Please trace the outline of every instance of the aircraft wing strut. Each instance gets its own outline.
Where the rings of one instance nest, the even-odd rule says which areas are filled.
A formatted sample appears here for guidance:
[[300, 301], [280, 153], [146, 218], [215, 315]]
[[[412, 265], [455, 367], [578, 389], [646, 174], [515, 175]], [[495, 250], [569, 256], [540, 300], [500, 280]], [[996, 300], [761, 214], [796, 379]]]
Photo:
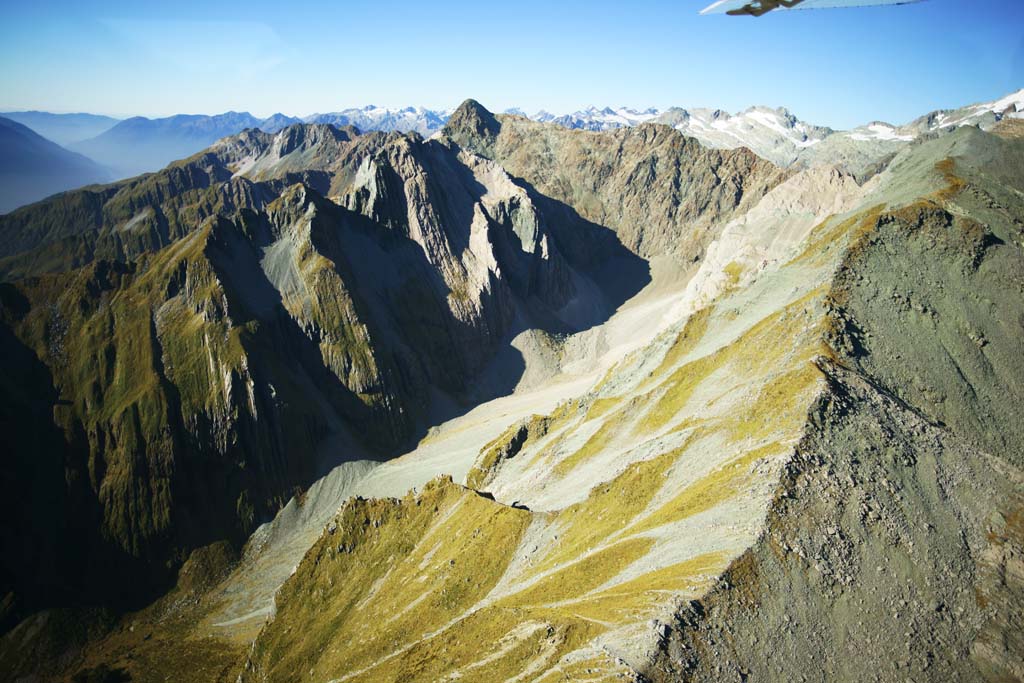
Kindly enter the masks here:
[[843, 8], [884, 5], [893, 5], [910, 4], [922, 0], [719, 0], [702, 10], [700, 14], [719, 14], [760, 16], [774, 10]]

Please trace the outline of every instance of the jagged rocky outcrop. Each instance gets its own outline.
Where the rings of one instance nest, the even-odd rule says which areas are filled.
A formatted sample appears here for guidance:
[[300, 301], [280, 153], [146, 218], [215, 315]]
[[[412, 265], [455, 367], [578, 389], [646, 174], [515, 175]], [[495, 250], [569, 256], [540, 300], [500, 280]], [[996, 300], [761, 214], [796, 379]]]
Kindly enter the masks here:
[[712, 150], [664, 125], [649, 124], [602, 133], [562, 129], [513, 116], [494, 117], [469, 100], [452, 115], [443, 134], [464, 148], [497, 161], [514, 176], [523, 179], [543, 195], [564, 203], [586, 220], [612, 228], [629, 249], [645, 257], [669, 253], [699, 255], [712, 237], [711, 226], [752, 207], [766, 192], [786, 178], [787, 174], [747, 150]]

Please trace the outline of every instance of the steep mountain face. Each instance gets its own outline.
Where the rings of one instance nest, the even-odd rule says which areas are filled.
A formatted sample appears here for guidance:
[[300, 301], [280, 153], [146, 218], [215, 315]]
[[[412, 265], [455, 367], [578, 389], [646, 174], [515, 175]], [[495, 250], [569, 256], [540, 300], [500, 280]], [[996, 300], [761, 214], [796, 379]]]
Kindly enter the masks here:
[[27, 127], [12, 120], [0, 117], [0, 213], [6, 213], [16, 208], [64, 190], [109, 180], [109, 173], [90, 159], [67, 150], [35, 133]]
[[751, 207], [787, 174], [747, 150], [725, 151], [711, 150], [667, 127], [654, 125], [619, 129], [603, 134], [567, 130], [510, 116], [494, 116], [472, 101], [455, 112], [445, 128], [445, 135], [472, 152], [494, 159], [514, 176], [522, 178], [543, 194], [573, 207], [584, 219], [613, 229], [628, 249], [645, 257], [674, 252], [698, 257], [711, 236], [709, 226]]
[[[320, 255], [310, 243], [316, 233], [315, 209], [298, 187], [267, 206], [267, 212], [238, 219], [212, 218], [166, 249], [126, 262], [98, 260], [76, 270], [6, 285], [4, 323], [10, 346], [37, 359], [51, 397], [22, 396], [25, 390], [10, 386], [3, 403], [36, 413], [53, 410], [48, 428], [53, 444], [43, 452], [55, 470], [38, 474], [37, 486], [48, 495], [78, 500], [79, 513], [66, 512], [76, 542], [62, 545], [63, 534], [37, 533], [40, 518], [31, 515], [10, 533], [24, 536], [5, 543], [32, 551], [5, 555], [5, 574], [22, 606], [55, 599], [54, 590], [63, 590], [86, 602], [105, 602], [116, 596], [123, 606], [162, 587], [191, 549], [221, 539], [241, 540], [292, 486], [313, 479], [322, 467], [318, 445], [331, 438], [342, 447], [350, 440], [345, 420], [363, 423], [365, 440], [374, 444], [391, 420], [404, 427], [402, 416], [382, 406], [373, 359], [365, 349], [367, 331], [352, 312], [354, 302], [336, 273], [342, 266]], [[309, 263], [296, 257], [295, 269], [305, 269], [308, 288], [333, 278], [332, 295], [312, 313], [353, 322], [324, 339], [317, 329], [302, 330], [266, 277], [251, 230], [268, 242], [277, 233], [303, 243]], [[11, 487], [38, 466], [39, 451], [28, 440], [4, 458]], [[38, 544], [54, 557], [55, 587], [34, 575]], [[23, 594], [23, 586], [35, 586], [42, 594]], [[113, 585], [131, 586], [112, 593]]]
[[764, 535], [741, 557], [705, 599], [682, 608], [648, 671], [651, 680], [718, 680], [775, 678], [782, 672], [816, 671], [822, 679], [1020, 680], [1022, 674], [1020, 553], [1024, 450], [1020, 425], [1020, 325], [1024, 260], [1020, 254], [1022, 146], [964, 130], [948, 143], [929, 143], [927, 150], [950, 185], [938, 194], [869, 220], [871, 227], [847, 257], [833, 284], [832, 360], [824, 367], [829, 387], [810, 411], [807, 428], [769, 509]]
[[[111, 186], [69, 193], [0, 218], [0, 379], [0, 418], [15, 447], [4, 455], [1, 499], [14, 526], [4, 526], [2, 576], [7, 634], [0, 638], [0, 670], [19, 677], [160, 681], [183, 670], [208, 681], [667, 680], [1013, 680], [1021, 677], [1024, 434], [1021, 430], [1024, 275], [1024, 146], [1010, 116], [989, 133], [968, 126], [902, 146], [866, 179], [832, 166], [782, 170], [747, 150], [712, 150], [659, 123], [593, 133], [493, 113], [467, 100], [434, 138], [303, 123], [272, 133], [248, 129], [156, 174]], [[155, 601], [125, 616], [81, 609], [27, 612], [85, 594], [101, 605], [130, 582]]]
[[15, 112], [0, 113], [0, 116], [24, 125], [43, 137], [60, 145], [65, 146], [94, 137], [108, 130], [118, 123], [119, 119], [106, 116], [84, 113], [57, 114], [39, 111], [21, 111]]
[[116, 259], [136, 256], [145, 251], [161, 247], [193, 230], [202, 220], [222, 211], [235, 211], [248, 206], [263, 206], [273, 197], [258, 186], [240, 179], [232, 182], [231, 171], [210, 157], [173, 164], [162, 172], [123, 183], [65, 193], [40, 203], [28, 206], [4, 216], [0, 225], [0, 270], [6, 280], [32, 275], [65, 271], [99, 258]]

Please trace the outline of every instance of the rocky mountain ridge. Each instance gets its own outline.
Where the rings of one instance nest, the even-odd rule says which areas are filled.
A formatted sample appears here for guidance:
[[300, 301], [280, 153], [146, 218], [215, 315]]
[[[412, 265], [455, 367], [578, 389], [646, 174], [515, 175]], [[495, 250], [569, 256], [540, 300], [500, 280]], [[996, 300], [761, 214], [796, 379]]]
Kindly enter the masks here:
[[[993, 101], [952, 110], [937, 110], [902, 126], [875, 121], [844, 132], [803, 122], [786, 109], [755, 106], [735, 114], [708, 108], [686, 109], [675, 107], [666, 110], [594, 107], [558, 116], [542, 110], [531, 116], [519, 109], [508, 109], [505, 113], [578, 130], [603, 131], [655, 122], [671, 126], [709, 147], [728, 149], [746, 147], [777, 165], [803, 167], [836, 162], [860, 176], [904, 145], [923, 135], [945, 132], [966, 124], [989, 129], [1003, 119], [1017, 118], [1024, 109], [1024, 90]], [[454, 111], [417, 107], [391, 108], [372, 105], [297, 118], [278, 113], [261, 120], [246, 112], [227, 112], [216, 116], [181, 115], [158, 119], [135, 117], [121, 121], [97, 116], [91, 126], [102, 125], [105, 129], [97, 137], [68, 139], [73, 148], [109, 168], [118, 177], [156, 170], [177, 159], [191, 155], [223, 137], [237, 134], [249, 127], [273, 133], [295, 123], [328, 123], [338, 127], [353, 126], [360, 131], [415, 132], [428, 137], [441, 131]], [[26, 125], [36, 125], [41, 135], [61, 135], [70, 115], [47, 115], [42, 112], [23, 112]]]

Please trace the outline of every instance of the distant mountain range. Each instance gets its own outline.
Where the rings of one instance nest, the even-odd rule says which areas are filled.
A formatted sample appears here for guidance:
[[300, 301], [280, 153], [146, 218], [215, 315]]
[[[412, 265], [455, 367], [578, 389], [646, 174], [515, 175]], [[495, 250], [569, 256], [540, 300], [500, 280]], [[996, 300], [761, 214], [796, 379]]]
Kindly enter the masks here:
[[390, 109], [371, 105], [360, 109], [347, 109], [339, 112], [311, 115], [302, 120], [308, 123], [328, 123], [338, 126], [353, 125], [362, 131], [378, 130], [383, 131], [415, 132], [428, 136], [442, 129], [452, 112], [448, 110], [432, 110], [419, 107], [408, 107], [400, 109]]
[[727, 149], [746, 147], [763, 157], [781, 166], [810, 166], [826, 159], [835, 161], [837, 156], [856, 169], [868, 159], [885, 156], [921, 135], [971, 125], [989, 128], [1003, 118], [1024, 116], [1024, 89], [997, 100], [952, 110], [938, 110], [901, 126], [876, 121], [847, 131], [838, 131], [802, 121], [784, 108], [752, 107], [734, 115], [718, 109], [697, 108], [688, 110], [674, 107], [666, 110], [592, 107], [559, 117], [544, 111], [529, 116], [519, 109], [506, 110], [507, 114], [525, 116], [535, 121], [555, 123], [571, 129], [601, 131], [650, 123], [660, 123], [671, 126], [696, 139], [706, 146]]
[[[988, 128], [1006, 115], [1017, 116], [1024, 110], [1024, 89], [997, 100], [957, 109], [936, 111], [901, 126], [877, 121], [843, 132], [803, 121], [784, 108], [752, 107], [735, 114], [712, 108], [686, 109], [675, 107], [666, 110], [594, 107], [558, 116], [542, 110], [530, 116], [517, 108], [505, 112], [540, 122], [550, 122], [572, 129], [599, 131], [657, 122], [674, 127], [710, 147], [724, 149], [744, 147], [781, 166], [810, 166], [827, 159], [844, 161], [855, 173], [922, 134], [951, 129], [966, 124]], [[294, 123], [328, 123], [340, 127], [352, 125], [362, 131], [414, 131], [428, 137], [442, 130], [452, 111], [410, 107], [398, 109], [373, 106], [310, 115], [301, 119], [280, 114], [264, 119], [232, 112], [210, 117], [173, 117], [166, 119], [130, 119], [120, 123], [95, 140], [72, 147], [127, 174], [160, 169], [170, 161], [197, 152], [219, 138], [252, 127], [272, 133]], [[132, 165], [131, 159], [138, 156], [138, 143], [153, 152]], [[148, 140], [137, 143], [137, 135], [124, 135], [127, 128], [144, 134]]]
[[[675, 107], [666, 110], [594, 107], [558, 116], [542, 110], [530, 116], [520, 109], [508, 109], [504, 113], [578, 130], [602, 131], [656, 122], [670, 126], [710, 147], [724, 150], [746, 147], [779, 166], [809, 167], [822, 163], [836, 164], [859, 176], [870, 172], [876, 163], [923, 134], [945, 131], [969, 124], [989, 128], [1003, 118], [1024, 116], [1024, 89], [997, 100], [953, 110], [938, 110], [901, 126], [876, 121], [844, 132], [802, 121], [784, 108], [752, 107], [735, 114], [708, 108], [686, 109]], [[44, 112], [20, 112], [4, 116], [24, 124], [42, 136], [62, 143], [109, 169], [111, 177], [121, 178], [161, 169], [172, 161], [188, 157], [221, 139], [251, 128], [273, 133], [297, 123], [325, 123], [338, 127], [353, 126], [362, 131], [416, 132], [426, 137], [439, 133], [453, 112], [419, 107], [389, 108], [370, 105], [298, 118], [279, 113], [261, 119], [247, 112], [228, 112], [216, 115], [180, 115], [155, 119], [134, 117], [121, 121], [108, 117], [85, 114], [51, 114]]]
[[262, 120], [247, 112], [228, 112], [217, 115], [180, 115], [156, 119], [134, 117], [120, 122], [91, 139], [78, 142], [71, 147], [113, 170], [118, 177], [127, 177], [161, 169], [172, 161], [187, 157], [207, 147], [219, 139], [254, 127], [271, 134], [296, 123], [327, 123], [340, 127], [352, 124], [362, 131], [377, 130], [407, 132], [413, 131], [428, 135], [440, 129], [448, 119], [448, 112], [416, 108], [392, 109], [370, 106], [360, 109], [349, 109], [337, 112], [315, 114], [302, 119], [277, 113]]
[[280, 114], [262, 120], [247, 113], [234, 111], [212, 116], [200, 115], [179, 115], [157, 119], [134, 117], [122, 121], [96, 137], [74, 144], [71, 148], [112, 169], [118, 177], [127, 177], [160, 169], [172, 161], [190, 156], [221, 138], [235, 134], [247, 128], [267, 128], [273, 131], [299, 121]]
[[60, 145], [65, 146], [92, 138], [105, 132], [118, 123], [120, 119], [107, 116], [84, 113], [57, 114], [43, 111], [21, 111], [15, 112], [0, 113], [1, 116], [26, 126], [38, 134]]
[[0, 117], [0, 213], [5, 213], [24, 204], [36, 201], [58, 192], [91, 184], [111, 180], [109, 173], [88, 158], [70, 151], [39, 135], [26, 126], [12, 120]]
[[[411, 107], [399, 109], [369, 106], [363, 108], [313, 114], [302, 119], [278, 113], [266, 118], [258, 118], [247, 112], [228, 112], [216, 115], [179, 115], [163, 118], [132, 117], [124, 120], [89, 114], [58, 114], [36, 111], [16, 112], [2, 115], [21, 128], [5, 127], [1, 161], [8, 181], [3, 189], [3, 200], [0, 211], [8, 211], [56, 192], [89, 183], [129, 177], [162, 169], [173, 161], [189, 157], [220, 139], [252, 128], [273, 134], [291, 125], [303, 123], [325, 123], [340, 127], [351, 125], [363, 131], [377, 130], [421, 133], [427, 136], [442, 128], [450, 112]], [[26, 131], [36, 138], [31, 142], [14, 142], [15, 138], [27, 138]], [[31, 149], [37, 149], [37, 158], [32, 158]]]

